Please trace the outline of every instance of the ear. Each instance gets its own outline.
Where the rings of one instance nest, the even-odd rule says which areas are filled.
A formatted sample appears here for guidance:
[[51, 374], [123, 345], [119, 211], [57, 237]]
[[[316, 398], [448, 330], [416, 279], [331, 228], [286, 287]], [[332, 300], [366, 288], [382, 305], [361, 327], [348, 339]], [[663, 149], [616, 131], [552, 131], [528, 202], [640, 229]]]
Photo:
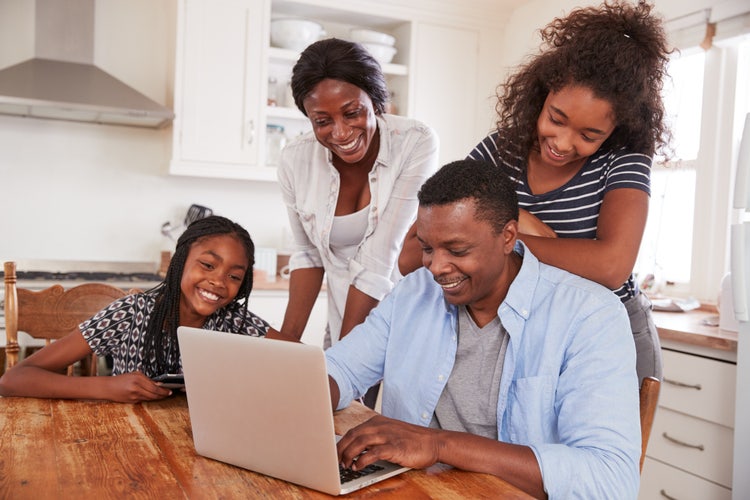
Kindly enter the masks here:
[[518, 234], [518, 220], [509, 220], [505, 225], [502, 231], [504, 254], [508, 255], [513, 252], [517, 238]]

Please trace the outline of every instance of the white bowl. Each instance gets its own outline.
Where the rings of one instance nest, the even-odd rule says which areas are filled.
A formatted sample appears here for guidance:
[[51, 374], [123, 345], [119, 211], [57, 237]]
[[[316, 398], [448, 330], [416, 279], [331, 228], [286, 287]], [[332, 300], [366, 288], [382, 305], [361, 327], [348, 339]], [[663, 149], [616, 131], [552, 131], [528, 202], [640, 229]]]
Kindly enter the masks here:
[[302, 51], [309, 45], [319, 39], [325, 32], [322, 26], [318, 23], [313, 21], [300, 18], [279, 18], [271, 20], [271, 43], [273, 46], [298, 51]]
[[362, 43], [361, 45], [381, 64], [386, 64], [391, 62], [397, 51], [397, 48], [387, 45], [380, 44], [374, 43]]
[[392, 46], [394, 45], [396, 40], [395, 37], [389, 34], [368, 29], [352, 28], [350, 31], [350, 36], [352, 41], [360, 43], [374, 43]]

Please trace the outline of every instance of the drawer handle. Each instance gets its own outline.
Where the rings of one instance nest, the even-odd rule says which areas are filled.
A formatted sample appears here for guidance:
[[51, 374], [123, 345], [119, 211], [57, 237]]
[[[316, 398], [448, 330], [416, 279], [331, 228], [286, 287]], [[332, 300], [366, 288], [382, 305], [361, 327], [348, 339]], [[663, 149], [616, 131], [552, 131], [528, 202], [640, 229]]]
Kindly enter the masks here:
[[669, 500], [678, 500], [674, 497], [673, 497], [666, 493], [667, 492], [663, 489], [660, 490], [660, 495], [665, 498]]
[[698, 390], [702, 390], [702, 386], [699, 384], [688, 384], [681, 382], [665, 378], [662, 380], [666, 383], [679, 387], [690, 388]]
[[704, 446], [701, 444], [696, 445], [687, 443], [669, 436], [665, 431], [662, 435], [664, 438], [676, 444], [687, 447], [697, 449], [701, 451], [704, 451]]

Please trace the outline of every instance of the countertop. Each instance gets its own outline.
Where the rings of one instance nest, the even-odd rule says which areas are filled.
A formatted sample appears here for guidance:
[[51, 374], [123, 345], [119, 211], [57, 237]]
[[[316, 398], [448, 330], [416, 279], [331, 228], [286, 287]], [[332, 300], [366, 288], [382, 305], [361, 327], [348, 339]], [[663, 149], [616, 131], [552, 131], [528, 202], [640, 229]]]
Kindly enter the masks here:
[[738, 336], [737, 332], [722, 330], [717, 326], [710, 326], [704, 323], [707, 318], [716, 317], [718, 313], [714, 306], [704, 305], [699, 308], [685, 312], [653, 311], [654, 321], [659, 333], [660, 341], [673, 341], [704, 348], [736, 353]]

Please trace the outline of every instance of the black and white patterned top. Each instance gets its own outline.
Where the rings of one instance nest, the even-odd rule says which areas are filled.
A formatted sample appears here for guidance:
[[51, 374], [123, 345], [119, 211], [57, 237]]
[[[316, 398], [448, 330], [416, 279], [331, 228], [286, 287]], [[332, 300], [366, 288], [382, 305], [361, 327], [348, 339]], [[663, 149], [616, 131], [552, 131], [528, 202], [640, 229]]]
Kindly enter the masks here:
[[[550, 227], [561, 238], [596, 239], [599, 212], [605, 194], [611, 190], [621, 188], [631, 188], [641, 190], [650, 195], [650, 176], [652, 159], [646, 155], [625, 150], [599, 150], [589, 157], [584, 165], [572, 179], [562, 186], [549, 192], [537, 195], [532, 193], [527, 183], [527, 158], [515, 152], [505, 151], [498, 155], [496, 143], [498, 133], [494, 132], [483, 140], [469, 153], [468, 158], [485, 160], [501, 168], [515, 183], [520, 208], [528, 211]], [[614, 293], [624, 302], [638, 293], [637, 285], [632, 274], [628, 280]]]
[[[94, 353], [98, 356], [110, 355], [113, 359], [113, 375], [139, 371], [150, 377], [157, 376], [156, 352], [145, 353], [144, 338], [156, 300], [156, 292], [148, 291], [127, 296], [115, 301], [92, 317], [79, 325], [80, 330]], [[265, 335], [270, 327], [268, 323], [248, 310], [245, 316], [244, 306], [233, 303], [217, 311], [209, 317], [203, 327], [205, 329], [260, 337]], [[181, 364], [176, 346], [168, 345], [177, 339], [168, 339], [164, 348], [168, 355], [169, 373], [182, 373]]]

